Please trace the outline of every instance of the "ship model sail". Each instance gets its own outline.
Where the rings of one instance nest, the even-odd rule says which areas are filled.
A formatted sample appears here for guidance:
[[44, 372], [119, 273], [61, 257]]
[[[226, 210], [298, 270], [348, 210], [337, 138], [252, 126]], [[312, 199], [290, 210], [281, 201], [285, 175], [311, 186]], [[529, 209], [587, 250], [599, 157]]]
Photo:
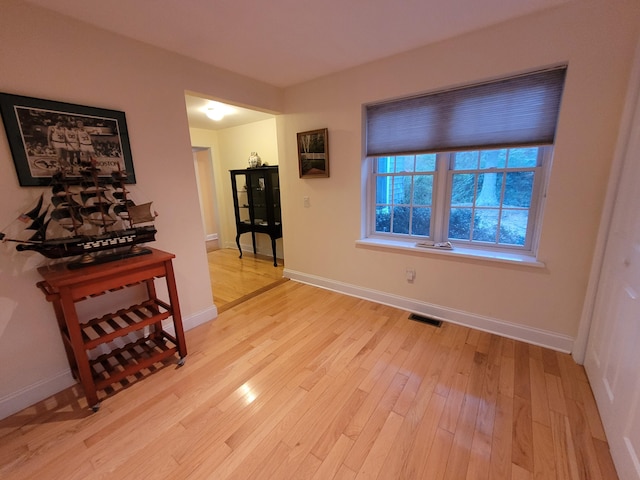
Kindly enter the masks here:
[[136, 205], [131, 199], [126, 186], [126, 172], [119, 170], [112, 173], [111, 179], [98, 176], [98, 169], [93, 165], [81, 169], [81, 181], [70, 181], [62, 170], [52, 176], [50, 203], [46, 204], [43, 194], [34, 208], [20, 216], [20, 220], [27, 223], [26, 231], [34, 232], [25, 240], [7, 238], [0, 232], [0, 240], [16, 242], [18, 251], [35, 251], [49, 258], [55, 259], [79, 256], [79, 260], [68, 265], [73, 268], [147, 253], [151, 250], [141, 248], [141, 244], [155, 240], [156, 228], [152, 225], [156, 215], [151, 212], [151, 203]]

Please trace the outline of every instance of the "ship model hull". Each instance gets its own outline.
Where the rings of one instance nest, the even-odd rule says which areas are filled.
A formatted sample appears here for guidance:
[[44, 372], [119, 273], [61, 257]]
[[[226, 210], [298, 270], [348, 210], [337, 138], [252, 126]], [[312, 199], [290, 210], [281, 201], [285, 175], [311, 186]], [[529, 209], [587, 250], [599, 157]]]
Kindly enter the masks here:
[[55, 259], [77, 256], [82, 256], [102, 251], [136, 246], [140, 244], [150, 242], [155, 240], [156, 229], [152, 226], [142, 226], [119, 231], [109, 232], [100, 235], [71, 237], [65, 237], [47, 240], [37, 243], [20, 243], [15, 247], [19, 251], [34, 251], [48, 258]]

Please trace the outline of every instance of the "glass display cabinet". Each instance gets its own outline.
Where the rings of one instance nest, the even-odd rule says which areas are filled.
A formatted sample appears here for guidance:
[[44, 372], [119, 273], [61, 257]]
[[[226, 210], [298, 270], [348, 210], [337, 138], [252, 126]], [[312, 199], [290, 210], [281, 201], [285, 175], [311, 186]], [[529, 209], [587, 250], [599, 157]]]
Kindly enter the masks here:
[[240, 236], [245, 233], [251, 233], [252, 238], [253, 251], [256, 255], [256, 232], [269, 235], [272, 247], [274, 266], [277, 266], [276, 251], [276, 240], [282, 237], [280, 194], [278, 166], [267, 166], [263, 167], [235, 170], [230, 170], [237, 232], [236, 241], [242, 259], [242, 250], [240, 242]]

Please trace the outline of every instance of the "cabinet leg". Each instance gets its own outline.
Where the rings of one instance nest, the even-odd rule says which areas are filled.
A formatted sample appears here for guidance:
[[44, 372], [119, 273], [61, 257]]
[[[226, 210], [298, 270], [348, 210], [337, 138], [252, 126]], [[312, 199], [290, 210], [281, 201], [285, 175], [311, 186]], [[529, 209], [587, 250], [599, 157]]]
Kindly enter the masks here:
[[274, 266], [278, 267], [277, 266], [276, 251], [276, 242], [275, 238], [272, 237], [271, 240], [273, 256]]
[[239, 258], [242, 258], [242, 251], [240, 243], [240, 235], [239, 233], [236, 237], [236, 241], [239, 252], [240, 253]]

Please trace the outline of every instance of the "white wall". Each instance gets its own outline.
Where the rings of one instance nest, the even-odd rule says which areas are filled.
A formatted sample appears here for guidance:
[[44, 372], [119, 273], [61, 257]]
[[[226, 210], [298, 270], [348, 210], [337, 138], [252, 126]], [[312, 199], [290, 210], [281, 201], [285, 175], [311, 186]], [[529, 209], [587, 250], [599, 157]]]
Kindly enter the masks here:
[[[159, 214], [156, 223], [158, 234], [153, 246], [174, 253], [176, 257], [174, 263], [182, 313], [188, 326], [211, 319], [217, 313], [212, 299], [184, 98], [185, 90], [218, 95], [238, 104], [253, 105], [265, 110], [277, 111], [281, 110], [281, 90], [117, 36], [15, 0], [2, 0], [0, 10], [0, 91], [16, 94], [125, 111], [129, 131], [138, 189], [152, 201]], [[45, 397], [72, 383], [67, 363], [51, 306], [35, 286], [39, 278], [35, 267], [47, 262], [36, 253], [17, 253], [12, 245], [4, 244], [0, 246], [0, 418]], [[0, 141], [0, 229], [9, 223], [40, 193], [38, 188], [20, 188], [6, 137], [2, 132]]]
[[[287, 254], [285, 274], [301, 280], [454, 320], [569, 351], [577, 332], [600, 215], [634, 51], [640, 29], [640, 3], [634, 0], [585, 0], [509, 22], [290, 88], [285, 91], [285, 112], [294, 112], [280, 120], [281, 170], [284, 197], [284, 235]], [[546, 268], [535, 268], [444, 256], [426, 252], [414, 255], [355, 247], [361, 233], [363, 185], [362, 104], [506, 76], [565, 62], [569, 64], [538, 256]], [[328, 127], [332, 176], [327, 179], [298, 179], [295, 132]], [[417, 276], [413, 284], [405, 282], [405, 268], [416, 268]], [[311, 208], [303, 208], [304, 196], [310, 197]]]

